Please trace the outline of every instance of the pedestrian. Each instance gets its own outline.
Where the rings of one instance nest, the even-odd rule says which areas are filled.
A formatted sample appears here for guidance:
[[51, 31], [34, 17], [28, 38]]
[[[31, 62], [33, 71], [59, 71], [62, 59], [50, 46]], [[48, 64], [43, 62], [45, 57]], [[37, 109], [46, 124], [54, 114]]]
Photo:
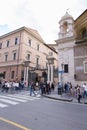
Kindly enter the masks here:
[[87, 86], [85, 82], [83, 85], [84, 92], [83, 93], [83, 98], [86, 98], [87, 96]]
[[71, 81], [69, 87], [70, 85], [69, 90], [70, 97], [71, 96], [73, 96], [72, 84]]
[[30, 94], [31, 97], [33, 92], [34, 96], [36, 96], [36, 94], [34, 90], [35, 90], [33, 81], [32, 83], [29, 84]]
[[78, 85], [77, 90], [77, 97], [78, 103], [81, 103], [81, 98], [82, 98], [80, 86], [78, 84], [77, 87]]
[[54, 92], [54, 83], [52, 81], [51, 88]]
[[43, 83], [41, 80], [40, 85], [41, 94], [42, 96], [44, 92]]
[[6, 90], [6, 89], [5, 85], [6, 81], [3, 81], [2, 84], [2, 88], [1, 92], [7, 91]]

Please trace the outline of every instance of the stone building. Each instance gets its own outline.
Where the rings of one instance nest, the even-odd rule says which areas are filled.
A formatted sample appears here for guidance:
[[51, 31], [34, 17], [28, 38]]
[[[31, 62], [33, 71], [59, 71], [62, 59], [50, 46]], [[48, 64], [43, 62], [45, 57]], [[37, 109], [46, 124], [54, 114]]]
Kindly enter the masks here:
[[[30, 28], [24, 27], [22, 27], [18, 29], [1, 36], [0, 37], [0, 77], [4, 78], [6, 80], [19, 80], [23, 79], [26, 81], [32, 81], [32, 80], [36, 82], [37, 81], [42, 80], [40, 79], [44, 78], [44, 80], [48, 80], [48, 69], [47, 68], [49, 58], [50, 54], [54, 59], [54, 64], [51, 65], [56, 67], [54, 67], [55, 69], [53, 70], [57, 70], [58, 65], [57, 58], [57, 52], [51, 47], [47, 45], [41, 37], [37, 30], [35, 30]], [[51, 80], [50, 78], [49, 80], [53, 81], [54, 79], [54, 77], [51, 76]], [[57, 75], [55, 78], [57, 79], [58, 79]]]
[[72, 83], [73, 85], [80, 84], [84, 84], [82, 83], [87, 82], [87, 10], [85, 10], [75, 21], [72, 16], [67, 12], [66, 13], [61, 19], [59, 22], [60, 28], [59, 35], [58, 35], [59, 37], [56, 41], [55, 39], [56, 44], [55, 47], [57, 48], [58, 52], [58, 67], [59, 81], [63, 81], [64, 83], [68, 81]]
[[60, 39], [56, 40], [57, 47], [58, 51], [58, 58], [59, 64], [57, 65], [59, 65], [58, 69], [59, 77], [59, 81], [64, 81], [62, 82], [70, 81], [74, 82], [74, 53], [73, 48], [75, 44], [75, 33], [73, 28], [74, 24], [74, 21], [72, 16], [68, 14], [68, 12], [66, 12], [66, 14], [63, 16], [59, 22], [60, 27], [59, 38]]
[[74, 62], [75, 70], [74, 68], [75, 73], [74, 77], [76, 82], [77, 81], [82, 82], [87, 82], [87, 10], [85, 10], [74, 22], [74, 27], [76, 34], [75, 38], [76, 38], [74, 50]]

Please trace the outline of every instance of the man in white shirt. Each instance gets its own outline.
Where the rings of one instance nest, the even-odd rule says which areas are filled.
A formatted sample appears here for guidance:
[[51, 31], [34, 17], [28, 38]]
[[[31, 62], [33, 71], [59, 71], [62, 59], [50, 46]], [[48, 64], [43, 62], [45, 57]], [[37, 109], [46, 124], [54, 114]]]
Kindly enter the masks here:
[[84, 92], [83, 97], [86, 98], [87, 96], [87, 87], [86, 83], [83, 84]]

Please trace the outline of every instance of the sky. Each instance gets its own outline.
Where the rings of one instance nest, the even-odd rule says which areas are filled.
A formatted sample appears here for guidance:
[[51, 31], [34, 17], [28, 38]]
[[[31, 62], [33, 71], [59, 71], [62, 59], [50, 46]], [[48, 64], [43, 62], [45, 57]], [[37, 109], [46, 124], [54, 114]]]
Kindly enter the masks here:
[[59, 26], [59, 22], [61, 18], [61, 17], [65, 15], [67, 9], [68, 9], [68, 13], [74, 18], [74, 20], [82, 14], [87, 8], [87, 0], [51, 0], [0, 0], [0, 36], [7, 33], [17, 29], [24, 26], [27, 27], [34, 29], [36, 29], [39, 33], [47, 45], [48, 44], [53, 44], [55, 40], [59, 39], [58, 38]]

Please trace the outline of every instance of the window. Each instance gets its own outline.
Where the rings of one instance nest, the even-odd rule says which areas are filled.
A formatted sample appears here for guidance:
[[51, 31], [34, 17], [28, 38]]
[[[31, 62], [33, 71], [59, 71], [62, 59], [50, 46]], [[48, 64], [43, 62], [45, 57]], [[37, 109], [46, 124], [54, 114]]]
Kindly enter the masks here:
[[65, 64], [64, 67], [64, 73], [68, 73], [68, 64]]
[[85, 38], [87, 36], [85, 27], [84, 30], [82, 32], [82, 38]]
[[36, 61], [36, 66], [40, 65], [39, 64], [39, 58], [37, 56]]
[[39, 43], [37, 46], [37, 50], [39, 50]]
[[30, 60], [30, 54], [27, 54], [27, 60], [31, 61]]
[[53, 56], [53, 52], [49, 52], [49, 56]]
[[84, 65], [84, 73], [87, 73], [87, 62], [85, 60]]
[[11, 73], [11, 78], [14, 79], [14, 76], [15, 72], [13, 70]]
[[7, 41], [7, 47], [9, 47], [9, 41]]
[[48, 65], [48, 64], [47, 62], [46, 65], [46, 69]]
[[8, 59], [8, 54], [5, 54], [5, 61], [9, 60]]
[[31, 46], [31, 40], [30, 38], [28, 42], [29, 46]]
[[6, 76], [6, 72], [3, 72], [3, 78], [5, 79]]
[[68, 31], [68, 24], [69, 23], [65, 22], [63, 24], [63, 30], [66, 34]]
[[0, 50], [2, 47], [2, 43], [0, 43]]
[[15, 45], [19, 44], [18, 43], [18, 38], [15, 38]]
[[13, 53], [13, 60], [16, 60], [16, 53]]

